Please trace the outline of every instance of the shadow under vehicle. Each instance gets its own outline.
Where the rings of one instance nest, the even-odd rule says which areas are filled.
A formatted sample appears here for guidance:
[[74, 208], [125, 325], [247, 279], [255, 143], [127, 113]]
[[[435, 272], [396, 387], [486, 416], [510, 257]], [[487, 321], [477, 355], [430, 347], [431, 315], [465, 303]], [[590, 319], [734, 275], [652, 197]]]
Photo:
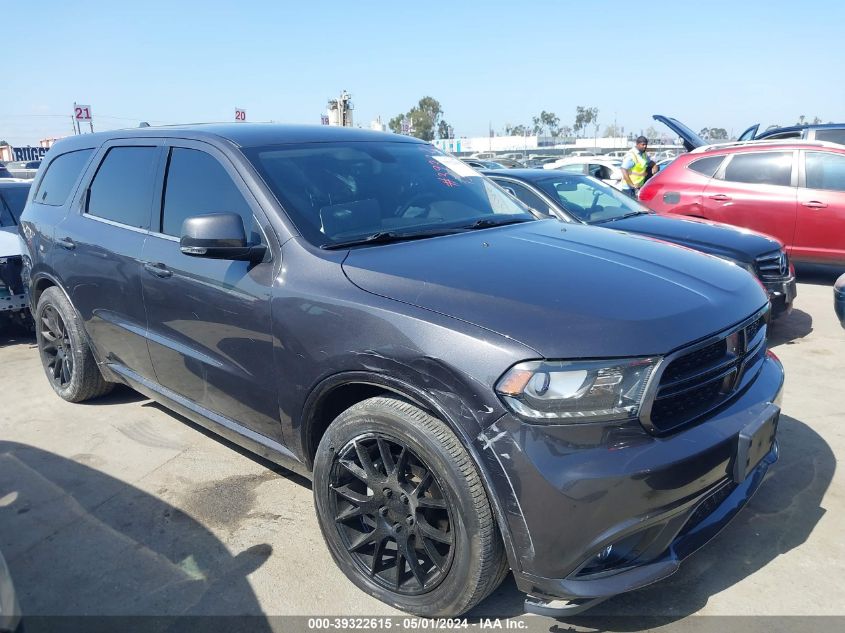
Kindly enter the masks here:
[[[0, 544], [15, 584], [26, 631], [55, 630], [128, 630], [216, 630], [224, 621], [230, 630], [271, 631], [246, 576], [262, 565], [273, 552], [269, 543], [257, 543], [234, 555], [207, 529], [185, 513], [154, 496], [103, 473], [91, 466], [21, 443], [0, 441]], [[208, 618], [209, 614], [220, 616], [220, 622]], [[92, 459], [83, 455], [77, 460]]]

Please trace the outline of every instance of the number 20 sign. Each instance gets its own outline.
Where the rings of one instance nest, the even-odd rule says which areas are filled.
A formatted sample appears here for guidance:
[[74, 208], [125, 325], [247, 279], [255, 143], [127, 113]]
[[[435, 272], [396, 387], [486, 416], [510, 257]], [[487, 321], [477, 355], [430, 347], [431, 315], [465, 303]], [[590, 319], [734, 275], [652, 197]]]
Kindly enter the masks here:
[[77, 121], [86, 121], [90, 122], [92, 118], [90, 105], [84, 105], [74, 104], [74, 119]]
[[238, 121], [246, 121], [246, 111], [242, 109], [236, 109], [235, 112], [235, 120]]

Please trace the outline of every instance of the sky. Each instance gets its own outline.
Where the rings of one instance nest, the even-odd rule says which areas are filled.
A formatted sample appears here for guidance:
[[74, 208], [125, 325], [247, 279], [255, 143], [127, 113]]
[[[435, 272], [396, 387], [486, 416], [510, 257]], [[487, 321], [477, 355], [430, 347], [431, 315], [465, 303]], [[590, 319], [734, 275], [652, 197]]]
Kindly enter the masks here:
[[1, 10], [0, 139], [21, 146], [72, 133], [70, 117], [74, 102], [91, 106], [95, 130], [135, 127], [141, 120], [156, 124], [234, 120], [234, 108], [245, 108], [248, 120], [319, 124], [328, 99], [347, 89], [353, 96], [355, 123], [367, 127], [378, 115], [387, 120], [410, 109], [423, 95], [437, 98], [456, 136], [486, 136], [490, 125], [499, 133], [507, 125], [527, 124], [542, 110], [555, 112], [563, 125], [573, 125], [577, 105], [598, 108], [600, 129], [614, 122], [637, 134], [654, 124], [651, 114], [670, 114], [693, 128], [722, 127], [736, 135], [753, 123], [790, 125], [800, 117], [845, 122], [845, 3], [840, 0], [769, 1], [735, 0], [652, 2], [563, 0], [333, 1], [172, 0], [132, 3], [39, 1], [5, 3]]

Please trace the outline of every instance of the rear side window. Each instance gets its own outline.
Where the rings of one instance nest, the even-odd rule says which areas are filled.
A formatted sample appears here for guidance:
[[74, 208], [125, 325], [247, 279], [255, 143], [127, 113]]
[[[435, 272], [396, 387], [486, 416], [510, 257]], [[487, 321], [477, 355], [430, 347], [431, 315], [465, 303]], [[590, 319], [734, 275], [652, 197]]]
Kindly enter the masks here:
[[183, 221], [188, 217], [201, 214], [227, 212], [240, 214], [243, 219], [245, 231], [251, 232], [253, 228], [253, 217], [250, 207], [225, 169], [213, 156], [201, 151], [182, 148], [174, 148], [171, 153], [165, 189], [161, 233], [173, 236], [180, 236]]
[[724, 180], [728, 181], [759, 184], [789, 186], [791, 182], [791, 177], [793, 158], [792, 152], [766, 152], [764, 153], [749, 153], [735, 154], [728, 164], [725, 170]]
[[816, 130], [815, 135], [815, 139], [821, 141], [826, 141], [845, 145], [845, 128], [840, 129], [824, 129]]
[[149, 228], [149, 222], [159, 148], [134, 146], [130, 147], [114, 147], [109, 150], [99, 168], [89, 189], [89, 198], [86, 212], [90, 215], [106, 219], [133, 227], [145, 229]]
[[724, 154], [720, 156], [711, 156], [699, 159], [692, 162], [688, 165], [688, 168], [707, 177], [713, 177], [713, 176], [724, 158]]
[[529, 207], [545, 215], [549, 216], [552, 212], [548, 204], [543, 201], [539, 196], [522, 185], [508, 181], [502, 181], [496, 180], [497, 184], [512, 191], [517, 198]]
[[833, 153], [807, 152], [805, 161], [806, 179], [806, 187], [812, 189], [827, 190], [845, 192], [845, 156]]
[[53, 206], [60, 206], [65, 203], [73, 187], [94, 150], [86, 149], [63, 154], [53, 159], [47, 168], [47, 171], [41, 181], [38, 190], [33, 199], [38, 203]]

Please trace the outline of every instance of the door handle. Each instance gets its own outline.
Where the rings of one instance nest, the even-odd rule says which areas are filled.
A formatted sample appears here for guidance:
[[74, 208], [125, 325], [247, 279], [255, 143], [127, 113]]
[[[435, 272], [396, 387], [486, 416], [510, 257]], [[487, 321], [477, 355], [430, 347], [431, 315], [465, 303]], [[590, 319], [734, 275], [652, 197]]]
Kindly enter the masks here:
[[172, 276], [172, 272], [162, 263], [156, 263], [148, 262], [144, 264], [144, 269], [154, 275], [160, 278], [168, 278]]
[[718, 194], [709, 196], [710, 200], [721, 201], [730, 201], [731, 197], [728, 196], [723, 194]]
[[825, 208], [828, 206], [827, 204], [819, 201], [809, 201], [805, 202], [801, 202], [803, 206], [816, 209]]
[[67, 250], [71, 250], [75, 249], [75, 244], [73, 240], [68, 237], [57, 239], [56, 243], [61, 247]]

